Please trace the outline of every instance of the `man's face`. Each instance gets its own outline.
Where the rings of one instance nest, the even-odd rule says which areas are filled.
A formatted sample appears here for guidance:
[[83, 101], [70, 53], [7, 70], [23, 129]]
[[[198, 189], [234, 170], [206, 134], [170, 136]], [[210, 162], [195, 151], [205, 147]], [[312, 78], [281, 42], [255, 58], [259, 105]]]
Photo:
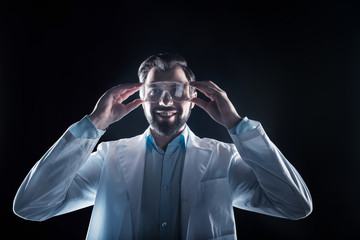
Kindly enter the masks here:
[[[191, 112], [191, 110], [194, 106], [194, 104], [188, 101], [178, 102], [173, 100], [168, 93], [165, 93], [159, 102], [152, 103], [150, 102], [144, 102], [143, 105], [145, 116], [150, 125], [151, 129], [157, 133], [163, 136], [171, 136], [178, 133], [183, 130]], [[179, 67], [173, 69], [173, 70], [166, 72], [159, 71], [155, 66], [149, 72], [145, 81], [145, 84], [164, 81], [171, 82], [188, 83], [188, 81], [183, 70]]]

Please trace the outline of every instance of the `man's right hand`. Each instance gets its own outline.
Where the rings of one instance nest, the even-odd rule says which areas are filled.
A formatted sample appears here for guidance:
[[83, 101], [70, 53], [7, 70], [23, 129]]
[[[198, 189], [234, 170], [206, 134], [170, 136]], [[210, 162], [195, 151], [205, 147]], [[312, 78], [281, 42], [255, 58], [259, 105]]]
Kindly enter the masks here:
[[121, 119], [130, 112], [138, 107], [143, 101], [139, 98], [127, 104], [123, 104], [122, 102], [139, 90], [143, 83], [129, 83], [125, 84], [121, 84], [110, 89], [99, 99], [92, 113], [88, 116], [94, 125], [99, 129], [104, 130], [111, 124]]

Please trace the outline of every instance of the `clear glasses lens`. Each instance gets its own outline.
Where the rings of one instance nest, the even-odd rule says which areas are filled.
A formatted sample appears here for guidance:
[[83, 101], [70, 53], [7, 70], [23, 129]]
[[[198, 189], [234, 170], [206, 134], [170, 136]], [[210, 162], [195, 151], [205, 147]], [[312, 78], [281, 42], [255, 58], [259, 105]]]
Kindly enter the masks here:
[[193, 95], [195, 91], [195, 89], [188, 84], [179, 83], [175, 82], [156, 82], [154, 83], [146, 84], [140, 88], [140, 98], [145, 101], [152, 102], [158, 102], [167, 94], [175, 101], [187, 101], [193, 98]]

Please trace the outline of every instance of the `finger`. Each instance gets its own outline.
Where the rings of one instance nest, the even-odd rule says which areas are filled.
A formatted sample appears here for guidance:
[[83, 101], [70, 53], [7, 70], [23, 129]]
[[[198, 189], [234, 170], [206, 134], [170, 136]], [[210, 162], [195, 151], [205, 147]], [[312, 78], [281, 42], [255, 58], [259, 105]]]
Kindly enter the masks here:
[[135, 82], [133, 83], [127, 83], [118, 85], [114, 87], [109, 90], [109, 93], [112, 94], [116, 95], [123, 92], [134, 89], [138, 89], [144, 84], [139, 82]]
[[135, 87], [131, 89], [127, 89], [126, 91], [119, 94], [118, 97], [117, 101], [123, 102], [124, 101], [129, 97], [138, 91], [139, 91], [140, 87]]
[[204, 110], [206, 111], [206, 109], [208, 104], [209, 103], [199, 98], [194, 98], [189, 101], [192, 102], [199, 106], [200, 107]]
[[190, 82], [190, 85], [199, 86], [197, 87], [202, 87], [215, 90], [216, 91], [221, 91], [223, 90], [214, 83], [215, 82], [209, 81], [197, 81], [195, 82]]
[[214, 96], [217, 92], [218, 94], [218, 90], [216, 89], [212, 86], [211, 86], [204, 84], [190, 84], [194, 87], [201, 92], [206, 96], [212, 100], [216, 99], [214, 97]]
[[109, 90], [109, 93], [112, 97], [116, 102], [121, 103], [127, 99], [128, 97], [132, 95], [140, 89], [143, 84], [144, 83], [136, 83], [135, 85], [133, 84], [125, 84], [129, 86], [126, 86], [120, 85], [113, 88]]
[[132, 111], [141, 105], [144, 102], [140, 99], [135, 99], [135, 100], [125, 105], [127, 113], [131, 112]]

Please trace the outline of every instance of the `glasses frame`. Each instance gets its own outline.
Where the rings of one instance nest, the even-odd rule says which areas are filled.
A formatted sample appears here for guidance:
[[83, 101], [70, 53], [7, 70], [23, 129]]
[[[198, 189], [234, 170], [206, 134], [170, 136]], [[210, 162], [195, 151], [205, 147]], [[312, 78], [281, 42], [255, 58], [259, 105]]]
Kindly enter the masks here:
[[[140, 87], [139, 93], [140, 99], [141, 99], [146, 102], [152, 102], [150, 103], [160, 102], [164, 97], [166, 92], [167, 92], [169, 97], [174, 101], [179, 102], [183, 102], [188, 101], [194, 98], [194, 94], [196, 91], [194, 87], [193, 87], [188, 83], [177, 82], [169, 81], [161, 81], [157, 82], [153, 82], [145, 84], [144, 85]], [[191, 97], [185, 100], [181, 100], [179, 101], [175, 99], [174, 98], [168, 90], [161, 89], [162, 91], [161, 95], [158, 101], [150, 101], [146, 99], [145, 92], [145, 88], [150, 86], [152, 85], [156, 85], [159, 84], [163, 85], [170, 84], [181, 84], [189, 87], [189, 96]]]

